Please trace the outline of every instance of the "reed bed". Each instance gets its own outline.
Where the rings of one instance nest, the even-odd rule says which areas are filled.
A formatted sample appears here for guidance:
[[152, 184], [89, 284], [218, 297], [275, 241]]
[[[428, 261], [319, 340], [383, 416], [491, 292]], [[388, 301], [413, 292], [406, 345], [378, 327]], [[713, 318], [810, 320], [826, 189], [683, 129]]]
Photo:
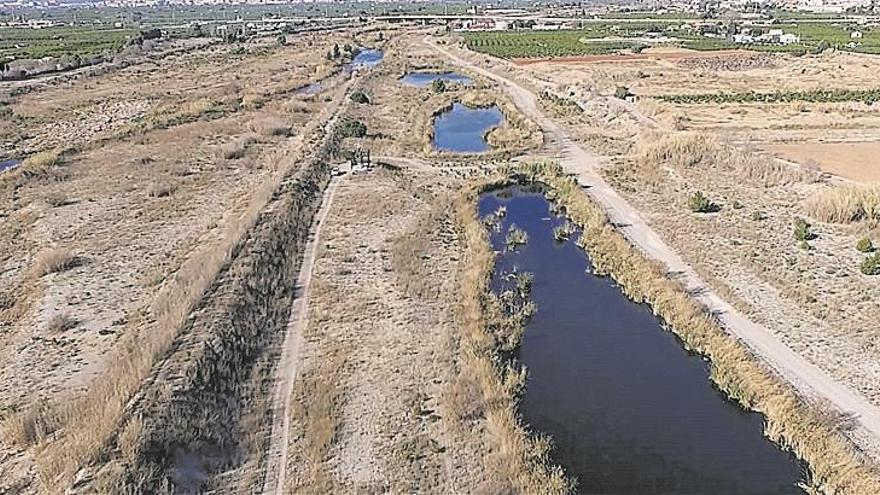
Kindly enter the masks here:
[[754, 153], [745, 152], [721, 141], [716, 137], [708, 134], [687, 132], [660, 135], [639, 142], [635, 151], [635, 164], [644, 171], [657, 173], [663, 166], [682, 171], [690, 169], [717, 170], [732, 172], [739, 179], [767, 186], [805, 181], [813, 179], [816, 173]]
[[589, 253], [597, 273], [612, 276], [631, 300], [649, 304], [653, 310], [684, 343], [686, 347], [707, 357], [711, 363], [711, 378], [718, 387], [745, 408], [761, 413], [766, 417], [765, 435], [784, 448], [788, 448], [809, 464], [812, 473], [807, 489], [820, 493], [874, 495], [880, 492], [880, 470], [874, 461], [858, 450], [844, 433], [845, 421], [799, 396], [792, 386], [767, 368], [739, 341], [727, 333], [718, 321], [700, 304], [690, 297], [680, 282], [671, 279], [662, 265], [649, 259], [610, 224], [602, 208], [591, 200], [573, 178], [566, 176], [556, 163], [533, 163], [507, 167], [505, 173], [520, 180], [543, 183], [549, 186], [548, 195], [564, 207], [571, 220], [584, 229], [579, 245]]
[[849, 184], [837, 186], [821, 191], [808, 198], [805, 204], [805, 209], [808, 215], [820, 221], [836, 223], [851, 223], [865, 220], [870, 221], [880, 221], [880, 183], [871, 183], [869, 184]]

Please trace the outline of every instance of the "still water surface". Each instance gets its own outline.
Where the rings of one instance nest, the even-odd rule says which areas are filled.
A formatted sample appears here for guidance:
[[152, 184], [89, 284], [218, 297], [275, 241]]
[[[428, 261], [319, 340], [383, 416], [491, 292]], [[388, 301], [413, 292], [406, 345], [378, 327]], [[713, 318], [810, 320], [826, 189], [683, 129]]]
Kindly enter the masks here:
[[[532, 296], [539, 311], [527, 325], [518, 358], [528, 369], [528, 380], [520, 411], [536, 431], [550, 434], [554, 440], [553, 459], [579, 480], [579, 494], [758, 494], [777, 495], [803, 493], [795, 484], [803, 478], [804, 467], [790, 454], [782, 451], [762, 435], [763, 419], [759, 414], [747, 412], [725, 398], [710, 382], [708, 364], [700, 357], [686, 352], [676, 337], [664, 329], [646, 305], [629, 301], [611, 279], [593, 275], [589, 258], [573, 241], [555, 242], [552, 229], [565, 221], [550, 212], [548, 203], [540, 193], [514, 188], [482, 195], [478, 208], [482, 217], [503, 205], [507, 209], [499, 231], [491, 235], [492, 246], [499, 252], [492, 285], [496, 292], [506, 284], [501, 275], [515, 269], [534, 273]], [[504, 253], [504, 238], [511, 223], [528, 232], [529, 242], [513, 253]]]

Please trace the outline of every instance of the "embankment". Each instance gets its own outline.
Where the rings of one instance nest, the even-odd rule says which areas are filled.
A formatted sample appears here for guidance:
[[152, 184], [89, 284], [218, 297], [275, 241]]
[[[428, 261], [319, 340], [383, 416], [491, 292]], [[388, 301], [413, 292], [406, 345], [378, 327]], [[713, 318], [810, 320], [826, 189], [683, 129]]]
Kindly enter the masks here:
[[112, 452], [97, 479], [99, 488], [109, 491], [138, 492], [158, 490], [194, 492], [219, 487], [256, 486], [260, 479], [267, 438], [265, 426], [270, 424], [271, 379], [285, 333], [301, 261], [311, 223], [331, 174], [329, 159], [339, 140], [332, 131], [311, 159], [293, 175], [284, 179], [248, 234], [190, 316], [165, 357], [153, 371], [125, 425], [120, 428]]

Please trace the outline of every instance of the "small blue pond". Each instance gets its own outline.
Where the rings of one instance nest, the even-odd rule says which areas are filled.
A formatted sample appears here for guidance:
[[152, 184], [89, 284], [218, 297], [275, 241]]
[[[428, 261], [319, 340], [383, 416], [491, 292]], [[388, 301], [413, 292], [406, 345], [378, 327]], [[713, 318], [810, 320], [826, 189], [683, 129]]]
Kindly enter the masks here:
[[485, 137], [488, 131], [502, 123], [503, 117], [501, 110], [496, 106], [473, 109], [456, 102], [451, 109], [436, 117], [434, 121], [434, 134], [433, 145], [437, 150], [467, 153], [472, 152], [483, 152], [490, 149]]
[[0, 162], [0, 173], [5, 171], [14, 168], [20, 164], [22, 160], [14, 159], [2, 159]]
[[415, 72], [404, 75], [400, 80], [403, 84], [418, 87], [426, 87], [432, 84], [434, 80], [439, 80], [466, 85], [472, 84], [473, 80], [469, 77], [453, 72]]
[[380, 63], [384, 56], [384, 52], [380, 50], [368, 49], [364, 49], [357, 53], [350, 63], [345, 64], [342, 69], [346, 72], [351, 72], [358, 69], [374, 67]]

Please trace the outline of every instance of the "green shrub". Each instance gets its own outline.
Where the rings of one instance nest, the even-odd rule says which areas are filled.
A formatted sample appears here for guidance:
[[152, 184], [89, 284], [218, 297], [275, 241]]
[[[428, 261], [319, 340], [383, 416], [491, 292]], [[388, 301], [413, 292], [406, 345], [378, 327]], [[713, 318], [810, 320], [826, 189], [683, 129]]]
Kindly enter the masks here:
[[367, 132], [367, 128], [364, 123], [356, 120], [349, 120], [344, 121], [340, 124], [340, 128], [339, 132], [342, 137], [364, 137]]
[[369, 97], [362, 91], [356, 91], [351, 94], [350, 99], [356, 103], [361, 104], [366, 104], [370, 103]]
[[815, 238], [816, 236], [811, 230], [811, 225], [802, 218], [797, 218], [794, 223], [794, 236], [796, 240], [801, 241], [807, 241]]
[[697, 191], [689, 196], [688, 201], [688, 208], [692, 211], [698, 213], [707, 213], [716, 212], [720, 210], [719, 206], [711, 201], [708, 197], [701, 192]]
[[874, 253], [863, 260], [860, 269], [861, 273], [868, 275], [876, 275], [880, 274], [880, 253]]
[[869, 237], [864, 237], [858, 240], [856, 245], [856, 249], [860, 252], [867, 253], [873, 252], [874, 248], [872, 242]]
[[438, 93], [442, 93], [446, 91], [446, 82], [441, 79], [435, 79], [432, 83], [432, 88], [433, 92]]

